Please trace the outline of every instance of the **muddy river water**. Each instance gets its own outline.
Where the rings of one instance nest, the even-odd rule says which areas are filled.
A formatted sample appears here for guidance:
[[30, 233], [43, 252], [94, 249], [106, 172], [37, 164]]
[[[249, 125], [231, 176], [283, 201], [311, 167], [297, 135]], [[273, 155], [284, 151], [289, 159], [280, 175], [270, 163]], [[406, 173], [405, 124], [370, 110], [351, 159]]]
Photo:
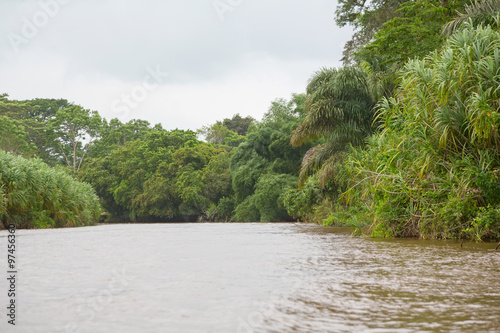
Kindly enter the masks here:
[[7, 231], [0, 231], [0, 269], [3, 277], [0, 282], [0, 332], [231, 332], [238, 333], [271, 332], [500, 332], [500, 251], [494, 251], [495, 244], [444, 242], [432, 242], [413, 240], [381, 240], [354, 238], [345, 230], [304, 224], [126, 224], [55, 230], [16, 230], [16, 327], [8, 323], [9, 287], [7, 261]]

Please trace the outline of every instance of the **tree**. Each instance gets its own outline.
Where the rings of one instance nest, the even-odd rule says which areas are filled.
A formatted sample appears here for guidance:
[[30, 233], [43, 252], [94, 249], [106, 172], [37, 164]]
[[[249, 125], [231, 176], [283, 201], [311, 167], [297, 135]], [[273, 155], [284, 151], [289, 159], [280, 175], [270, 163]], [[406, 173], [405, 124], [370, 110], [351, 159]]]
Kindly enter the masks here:
[[48, 121], [48, 126], [52, 137], [59, 143], [58, 152], [63, 155], [67, 165], [72, 168], [75, 173], [79, 170], [86, 155], [94, 140], [99, 137], [103, 124], [103, 120], [96, 111], [91, 111], [83, 108], [77, 105], [71, 105], [71, 106], [59, 109], [56, 113], [54, 118]]
[[65, 99], [43, 99], [40, 98], [21, 102], [28, 106], [29, 106], [23, 116], [22, 122], [29, 136], [29, 140], [37, 147], [37, 151], [36, 155], [50, 165], [54, 166], [65, 162], [61, 160], [57, 152], [59, 148], [59, 143], [53, 136], [52, 137], [47, 129], [48, 121], [54, 118], [58, 109], [60, 109], [73, 105]]
[[255, 123], [255, 119], [249, 116], [243, 118], [238, 113], [231, 118], [232, 119], [226, 118], [222, 121], [222, 125], [226, 127], [228, 129], [238, 134], [238, 135], [245, 136], [247, 133], [249, 127], [254, 121]]
[[390, 20], [398, 15], [397, 10], [401, 4], [409, 0], [376, 0], [372, 1], [360, 0], [339, 0], [335, 15], [335, 20], [338, 26], [342, 27], [346, 25], [352, 25], [355, 29], [352, 39], [345, 44], [343, 55], [343, 60], [345, 65], [350, 65], [353, 60], [353, 55], [369, 43], [377, 31], [382, 28], [384, 23]]
[[443, 45], [444, 39], [441, 33], [443, 25], [452, 17], [455, 9], [461, 8], [464, 0], [456, 1], [452, 3], [445, 2], [438, 0], [423, 0], [421, 1], [410, 1], [400, 4], [396, 12], [398, 15], [389, 20], [384, 23], [383, 27], [377, 30], [369, 44], [362, 50], [358, 50], [357, 54], [368, 58], [382, 57], [385, 62], [402, 64], [408, 60], [416, 57], [421, 58], [427, 55], [428, 53], [437, 49]]
[[12, 119], [19, 120], [24, 120], [31, 111], [31, 107], [26, 103], [8, 99], [8, 94], [0, 94], [0, 115], [8, 117]]
[[37, 148], [36, 156], [41, 158], [50, 165], [63, 164], [67, 163], [61, 153], [61, 145], [60, 140], [55, 133], [51, 132], [49, 123], [54, 121], [57, 111], [65, 108], [69, 108], [73, 105], [64, 99], [37, 99], [22, 101], [8, 100], [7, 95], [5, 94], [0, 97], [0, 114], [15, 120], [18, 125], [23, 127], [28, 136], [27, 137], [28, 143], [33, 145]]
[[268, 111], [264, 114], [262, 122], [256, 124], [255, 129], [247, 135], [247, 140], [236, 149], [231, 159], [231, 172], [233, 180], [233, 188], [238, 205], [255, 191], [254, 187], [258, 180], [263, 174], [270, 173], [280, 174], [285, 173], [293, 175], [298, 173], [302, 156], [309, 147], [307, 144], [299, 148], [290, 146], [289, 142], [292, 130], [303, 120], [303, 103], [306, 97], [301, 94], [294, 94], [290, 101], [278, 99], [271, 103]]
[[101, 130], [101, 134], [99, 139], [94, 141], [94, 146], [90, 153], [91, 157], [100, 157], [108, 155], [113, 150], [120, 146], [124, 145], [128, 142], [140, 139], [144, 140], [149, 132], [156, 130], [151, 127], [149, 121], [134, 119], [126, 123], [122, 123], [119, 119], [113, 118], [108, 122], [103, 119], [103, 126]]
[[28, 134], [25, 132], [23, 127], [21, 126], [14, 120], [4, 116], [0, 116], [0, 149], [4, 151], [13, 153], [14, 155], [18, 155], [26, 157], [32, 156], [36, 151], [36, 147], [32, 144], [28, 144]]
[[5, 94], [0, 96], [0, 114], [15, 120], [18, 125], [23, 127], [27, 135], [27, 140], [30, 145], [34, 145], [37, 150], [35, 155], [43, 160], [50, 165], [65, 164], [72, 158], [71, 153], [71, 149], [62, 149], [61, 143], [70, 139], [61, 137], [62, 133], [61, 128], [54, 128], [55, 124], [62, 119], [56, 120], [56, 115], [58, 111], [66, 112], [73, 107], [82, 108], [73, 105], [64, 99], [37, 99], [22, 101], [8, 100], [7, 95]]
[[296, 187], [297, 177], [287, 174], [266, 174], [259, 178], [259, 180], [255, 188], [255, 192], [252, 199], [255, 206], [258, 209], [260, 217], [260, 221], [264, 222], [285, 221], [290, 219], [284, 204], [285, 197], [286, 193]]
[[[80, 172], [81, 179], [93, 185], [101, 198], [105, 209], [110, 212], [113, 220], [140, 221], [192, 221], [209, 218], [213, 220], [219, 217], [210, 213], [224, 197], [231, 197], [230, 175], [228, 167], [231, 154], [224, 149], [218, 149], [208, 143], [198, 141], [193, 131], [174, 130], [170, 131], [155, 128], [146, 132], [143, 137], [114, 147], [109, 153], [89, 159]], [[226, 199], [220, 209], [229, 204]], [[227, 215], [220, 215], [220, 218], [227, 219]]]
[[228, 150], [231, 150], [231, 147], [236, 147], [245, 140], [245, 137], [238, 134], [229, 129], [224, 125], [220, 122], [216, 122], [216, 123], [210, 126], [203, 126], [202, 129], [198, 130], [198, 133], [204, 136], [204, 137], [207, 142], [220, 147], [224, 147]]
[[444, 25], [443, 30], [443, 35], [448, 36], [452, 35], [457, 30], [467, 21], [470, 20], [473, 26], [477, 26], [481, 24], [493, 26], [497, 28], [500, 26], [500, 0], [484, 0], [478, 1], [476, 0], [469, 5], [465, 5], [464, 12], [458, 12], [459, 15]]
[[375, 56], [371, 55], [367, 56], [360, 55], [359, 60], [360, 66], [367, 75], [367, 79], [368, 89], [372, 96], [374, 101], [380, 101], [383, 97], [388, 98], [392, 97], [398, 81], [397, 75], [398, 75], [401, 65], [394, 63], [389, 63], [386, 59], [381, 56]]
[[[247, 136], [247, 140], [239, 145], [234, 151], [230, 164], [232, 183], [236, 205], [234, 212], [233, 220], [240, 221], [284, 221], [290, 218], [283, 206], [284, 194], [294, 186], [302, 157], [310, 146], [306, 144], [301, 147], [293, 147], [289, 144], [292, 130], [302, 121], [304, 115], [303, 106], [305, 98], [304, 94], [294, 94], [290, 100], [278, 99], [271, 103], [269, 110], [265, 113], [261, 122], [257, 123]], [[261, 205], [264, 201], [266, 205]]]
[[304, 94], [292, 94], [292, 98], [288, 101], [282, 98], [279, 98], [272, 102], [268, 110], [264, 115], [262, 119], [261, 125], [267, 126], [273, 128], [281, 128], [284, 124], [295, 123], [299, 117], [305, 117], [304, 109], [304, 105], [306, 98]]
[[401, 63], [415, 56], [420, 57], [442, 45], [443, 40], [440, 34], [442, 25], [451, 19], [456, 11], [464, 8], [465, 0], [450, 1], [446, 0], [423, 0], [419, 1], [399, 0], [377, 0], [373, 1], [339, 0], [339, 5], [336, 10], [336, 21], [339, 26], [351, 25], [355, 28], [355, 32], [351, 40], [345, 44], [343, 61], [345, 65], [351, 65], [354, 61], [358, 62], [359, 54], [366, 54], [366, 47], [369, 48], [370, 57], [381, 57], [388, 61], [397, 61]]
[[373, 132], [373, 112], [374, 100], [368, 89], [366, 74], [362, 70], [352, 67], [346, 67], [339, 69], [323, 69], [315, 74], [311, 79], [307, 87], [307, 98], [304, 105], [307, 114], [303, 121], [293, 132], [291, 142], [293, 146], [300, 146], [309, 141], [324, 140], [321, 144], [310, 149], [304, 156], [299, 177], [301, 184], [316, 170], [320, 169], [320, 179], [323, 185], [332, 177], [332, 166], [341, 160], [340, 152], [344, 151], [351, 145], [355, 146], [364, 144], [365, 138]]
[[71, 106], [67, 99], [47, 99], [38, 98], [30, 100], [22, 101], [31, 107], [26, 114], [24, 118], [28, 118], [35, 119], [39, 122], [45, 122], [55, 117], [57, 110]]

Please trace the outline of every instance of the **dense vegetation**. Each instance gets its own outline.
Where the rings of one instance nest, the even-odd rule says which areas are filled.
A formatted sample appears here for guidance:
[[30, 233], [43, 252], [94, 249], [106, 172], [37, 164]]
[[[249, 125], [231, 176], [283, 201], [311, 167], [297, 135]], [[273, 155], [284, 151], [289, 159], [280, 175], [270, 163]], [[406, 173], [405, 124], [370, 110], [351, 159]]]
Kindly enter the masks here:
[[[500, 65], [499, 0], [488, 0], [479, 2], [423, 0], [419, 1], [387, 0], [364, 2], [340, 0], [336, 15], [338, 25], [354, 25], [356, 32], [344, 51], [344, 66], [340, 68], [323, 68], [313, 74], [304, 94], [292, 94], [290, 100], [276, 99], [260, 121], [237, 114], [203, 127], [196, 132], [187, 130], [167, 130], [143, 120], [132, 120], [125, 124], [116, 119], [106, 120], [97, 113], [64, 100], [38, 99], [18, 102], [0, 95], [0, 142], [2, 165], [2, 222], [14, 221], [24, 227], [44, 227], [88, 224], [97, 218], [99, 210], [93, 191], [98, 195], [105, 216], [111, 221], [312, 221], [326, 225], [349, 225], [361, 233], [361, 227], [368, 226], [373, 236], [391, 237], [500, 239]], [[46, 191], [56, 181], [64, 182], [54, 187], [69, 193]]]
[[[367, 116], [373, 111], [372, 128], [376, 133], [366, 135], [363, 145], [353, 141], [341, 145], [344, 149], [323, 154], [321, 144], [305, 156], [301, 173], [309, 173], [313, 164], [316, 179], [306, 181], [291, 199], [291, 212], [306, 219], [321, 220], [326, 224], [354, 226], [359, 232], [362, 225], [369, 226], [374, 236], [410, 236], [426, 238], [457, 238], [500, 239], [500, 141], [498, 136], [500, 128], [499, 100], [500, 86], [499, 1], [485, 1], [469, 5], [434, 1], [374, 3], [372, 9], [359, 10], [352, 6], [354, 2], [348, 1], [339, 7], [337, 19], [345, 23], [355, 23], [358, 33], [346, 48], [345, 61], [364, 71], [366, 79], [354, 84], [361, 90], [365, 85], [376, 103], [374, 108], [364, 107]], [[334, 81], [318, 91], [328, 99], [318, 107], [310, 106], [302, 127], [311, 127], [309, 117], [316, 123], [309, 132], [328, 141], [339, 142], [336, 128], [349, 127], [355, 123], [351, 117], [356, 116], [358, 122], [354, 128], [359, 128], [359, 110], [353, 107], [362, 101], [363, 93], [331, 95], [338, 84]], [[386, 13], [388, 20], [374, 28], [375, 20], [384, 17], [376, 12]], [[313, 190], [318, 186], [329, 191], [327, 199]], [[315, 75], [310, 84], [327, 76], [326, 70]], [[452, 9], [464, 10], [455, 19]], [[308, 88], [308, 94], [312, 99], [316, 93]], [[347, 66], [336, 72], [351, 70]], [[355, 21], [349, 18], [357, 11]], [[304, 130], [299, 126], [296, 135]]]
[[500, 179], [497, 170], [500, 165], [499, 106], [500, 34], [489, 27], [475, 27], [469, 26], [449, 38], [444, 47], [421, 60], [408, 61], [401, 73], [400, 83], [392, 98], [382, 99], [378, 105], [378, 117], [383, 126], [380, 134], [371, 137], [365, 149], [353, 149], [344, 166], [344, 180], [349, 188], [344, 195], [371, 207], [373, 233], [379, 235], [414, 236], [440, 238], [472, 236], [476, 238], [500, 238]]
[[96, 222], [101, 212], [98, 198], [90, 185], [78, 182], [64, 171], [58, 168], [52, 168], [39, 159], [27, 159], [0, 151], [0, 220], [5, 228], [12, 223], [21, 228], [38, 228], [80, 226], [90, 225]]

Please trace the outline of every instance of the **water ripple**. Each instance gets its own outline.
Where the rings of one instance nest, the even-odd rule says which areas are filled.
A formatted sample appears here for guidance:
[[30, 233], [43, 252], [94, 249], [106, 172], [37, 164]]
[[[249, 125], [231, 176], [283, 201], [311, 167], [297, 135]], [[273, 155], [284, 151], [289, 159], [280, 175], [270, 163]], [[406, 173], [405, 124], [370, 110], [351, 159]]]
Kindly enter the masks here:
[[[19, 323], [14, 330], [6, 325], [6, 319], [0, 320], [0, 332], [232, 332], [238, 333], [281, 332], [500, 332], [500, 253], [492, 250], [492, 244], [464, 244], [463, 249], [458, 242], [428, 242], [409, 240], [383, 241], [350, 237], [345, 230], [298, 224], [172, 224], [110, 225], [86, 228], [57, 230], [18, 230], [19, 268]], [[0, 267], [6, 267], [6, 256], [0, 256]], [[0, 281], [0, 292], [7, 290], [6, 281]], [[6, 232], [0, 230], [0, 244], [4, 243]]]

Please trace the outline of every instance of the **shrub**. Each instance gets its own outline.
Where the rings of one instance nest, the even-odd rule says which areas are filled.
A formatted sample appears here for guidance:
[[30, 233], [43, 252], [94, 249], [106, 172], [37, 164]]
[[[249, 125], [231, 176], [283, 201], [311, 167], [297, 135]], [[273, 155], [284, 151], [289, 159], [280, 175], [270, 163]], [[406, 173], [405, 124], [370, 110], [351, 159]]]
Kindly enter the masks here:
[[38, 159], [25, 159], [0, 150], [0, 221], [6, 226], [12, 222], [19, 228], [40, 228], [77, 226], [90, 225], [96, 223], [101, 211], [98, 198], [90, 185], [76, 181], [73, 177], [60, 168], [52, 168]]

